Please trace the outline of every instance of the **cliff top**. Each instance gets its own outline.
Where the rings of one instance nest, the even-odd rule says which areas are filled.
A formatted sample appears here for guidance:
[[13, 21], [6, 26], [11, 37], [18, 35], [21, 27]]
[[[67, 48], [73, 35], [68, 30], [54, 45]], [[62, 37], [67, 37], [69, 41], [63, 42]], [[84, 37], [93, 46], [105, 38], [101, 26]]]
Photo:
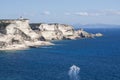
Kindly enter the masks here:
[[17, 21], [25, 21], [30, 19], [21, 18], [17, 18], [19, 19], [0, 19], [0, 23], [11, 23]]

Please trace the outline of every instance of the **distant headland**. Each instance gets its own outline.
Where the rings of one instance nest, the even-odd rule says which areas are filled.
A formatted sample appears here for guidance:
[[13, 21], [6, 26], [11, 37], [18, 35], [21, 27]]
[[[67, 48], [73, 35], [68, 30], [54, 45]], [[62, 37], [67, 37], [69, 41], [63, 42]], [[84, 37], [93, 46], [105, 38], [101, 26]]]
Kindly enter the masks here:
[[90, 38], [102, 36], [102, 34], [101, 33], [97, 33], [95, 34], [89, 33], [83, 30], [84, 29], [75, 30], [72, 26], [64, 24], [52, 23], [54, 24], [37, 23], [29, 23], [29, 19], [20, 18], [18, 19], [0, 19], [0, 50], [21, 50], [26, 49], [32, 47], [36, 47], [48, 45], [53, 45], [55, 44], [51, 43], [51, 40], [67, 40], [82, 38]]

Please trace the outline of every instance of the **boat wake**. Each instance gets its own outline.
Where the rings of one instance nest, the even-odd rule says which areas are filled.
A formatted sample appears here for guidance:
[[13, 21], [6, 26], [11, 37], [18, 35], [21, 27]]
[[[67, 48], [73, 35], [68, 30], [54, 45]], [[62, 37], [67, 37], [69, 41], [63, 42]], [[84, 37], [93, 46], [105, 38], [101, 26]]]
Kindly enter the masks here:
[[70, 78], [70, 80], [80, 80], [79, 75], [78, 75], [80, 71], [80, 68], [75, 65], [71, 66], [69, 71], [68, 74]]

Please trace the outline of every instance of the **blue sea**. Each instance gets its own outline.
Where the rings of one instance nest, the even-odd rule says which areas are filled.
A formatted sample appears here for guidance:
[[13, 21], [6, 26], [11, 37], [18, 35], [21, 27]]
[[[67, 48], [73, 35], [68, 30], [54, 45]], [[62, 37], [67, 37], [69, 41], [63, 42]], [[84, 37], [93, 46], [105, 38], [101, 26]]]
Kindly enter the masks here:
[[[38, 48], [32, 48], [27, 50], [19, 51], [1, 51], [0, 54], [0, 80], [72, 80], [68, 74], [69, 71], [71, 66], [74, 65], [75, 65], [81, 69], [77, 75], [79, 78], [76, 80], [120, 80], [120, 29], [107, 29], [109, 28], [94, 29], [90, 28], [92, 29], [84, 29], [87, 31], [93, 33], [99, 32], [104, 34], [104, 36], [102, 37], [91, 38], [85, 39], [72, 40], [52, 41], [57, 45], [51, 46], [46, 46]], [[75, 80], [77, 79], [72, 79]]]

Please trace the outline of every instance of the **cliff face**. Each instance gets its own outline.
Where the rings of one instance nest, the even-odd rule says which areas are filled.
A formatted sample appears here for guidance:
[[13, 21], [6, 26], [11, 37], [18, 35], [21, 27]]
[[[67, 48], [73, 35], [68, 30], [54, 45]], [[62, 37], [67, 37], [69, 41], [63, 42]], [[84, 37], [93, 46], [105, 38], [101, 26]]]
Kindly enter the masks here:
[[26, 37], [28, 37], [32, 40], [40, 38], [39, 37], [39, 35], [34, 32], [30, 27], [29, 25], [29, 21], [28, 20], [24, 21], [18, 21], [20, 20], [16, 21], [16, 22], [11, 24], [6, 27], [6, 29], [7, 35], [11, 34], [12, 35], [19, 34], [23, 36], [22, 34], [26, 35]]
[[0, 37], [0, 50], [9, 50], [13, 49], [11, 50], [15, 49], [13, 50], [20, 49], [28, 48], [28, 47], [25, 43], [24, 45], [24, 41], [23, 38], [19, 35], [3, 35], [1, 36]]
[[37, 33], [42, 36], [45, 40], [57, 40], [66, 39], [70, 39], [85, 38], [92, 38], [96, 36], [103, 36], [99, 33], [100, 34], [92, 34], [87, 32], [82, 29], [75, 31], [73, 27], [69, 25], [63, 24], [44, 24], [40, 23], [42, 24], [31, 24], [32, 29]]
[[94, 34], [90, 33], [87, 32], [82, 29], [75, 31], [77, 35], [78, 35], [82, 38], [89, 38], [100, 37], [104, 35], [100, 33], [98, 33]]
[[[39, 35], [32, 30], [29, 25], [29, 20], [17, 20], [13, 21], [9, 21], [5, 22], [4, 20], [4, 23], [2, 21], [0, 28], [1, 26], [0, 31], [0, 35], [1, 33], [0, 38], [0, 50], [5, 50], [3, 49], [7, 50], [5, 49], [9, 50], [14, 48], [15, 49], [28, 48], [30, 46], [37, 46], [51, 44], [51, 43], [43, 41], [41, 41], [39, 40], [40, 36], [41, 35]], [[2, 25], [4, 24], [4, 26]]]
[[[32, 30], [33, 29], [38, 33], [40, 33], [38, 34], [42, 36], [46, 39], [44, 40], [55, 40], [68, 39], [74, 39], [79, 36], [75, 36], [75, 32], [72, 26], [64, 24], [41, 24], [37, 25], [39, 24], [35, 25], [36, 24], [32, 25], [34, 24], [30, 25], [32, 26]], [[37, 32], [36, 30], [37, 28]]]
[[46, 45], [54, 45], [51, 43], [47, 41], [54, 40], [71, 39], [82, 38], [86, 38], [98, 36], [102, 36], [102, 34], [100, 33], [95, 34], [91, 34], [81, 29], [76, 31], [74, 30], [72, 26], [64, 24], [41, 24], [43, 23], [39, 24], [30, 24], [29, 26], [29, 20], [25, 19], [18, 19], [14, 20], [0, 20], [0, 50], [14, 50], [23, 49], [36, 46], [37, 48], [37, 46]]
[[75, 32], [82, 38], [93, 38], [95, 36], [92, 34], [87, 32], [82, 29], [78, 30]]
[[63, 35], [66, 36], [73, 36], [74, 34], [74, 30], [72, 26], [63, 24], [58, 24], [57, 27], [58, 25], [58, 30], [62, 31]]
[[42, 31], [41, 34], [44, 38], [44, 39], [49, 41], [50, 40], [62, 40], [63, 38], [63, 33], [62, 35], [61, 31]]

